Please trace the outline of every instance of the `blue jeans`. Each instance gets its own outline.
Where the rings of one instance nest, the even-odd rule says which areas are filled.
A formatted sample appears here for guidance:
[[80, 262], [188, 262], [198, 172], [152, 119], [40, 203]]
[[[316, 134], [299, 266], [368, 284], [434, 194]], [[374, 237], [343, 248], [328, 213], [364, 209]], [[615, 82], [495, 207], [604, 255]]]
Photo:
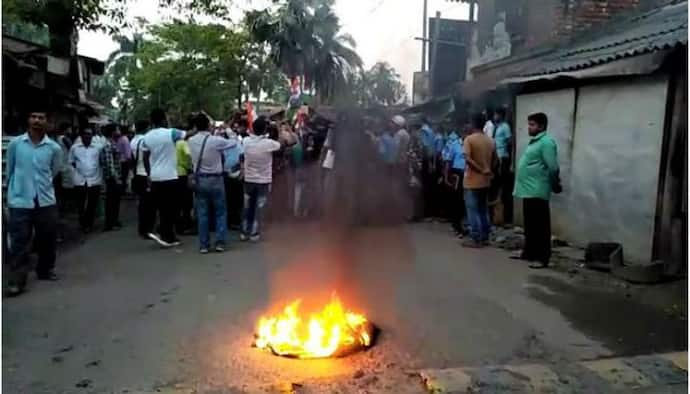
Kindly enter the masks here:
[[465, 189], [464, 195], [468, 221], [471, 229], [471, 237], [474, 241], [479, 242], [488, 241], [491, 224], [489, 220], [488, 207], [488, 188], [482, 189]]
[[261, 213], [267, 202], [270, 184], [261, 184], [246, 182], [244, 184], [244, 200], [242, 222], [242, 233], [247, 236], [254, 236], [260, 234], [260, 225]]
[[197, 179], [197, 184], [195, 192], [195, 207], [197, 215], [200, 248], [205, 249], [210, 248], [210, 236], [209, 225], [210, 205], [212, 205], [215, 213], [215, 222], [216, 244], [224, 246], [227, 240], [227, 216], [225, 193], [224, 180], [222, 175], [216, 176], [199, 176]]

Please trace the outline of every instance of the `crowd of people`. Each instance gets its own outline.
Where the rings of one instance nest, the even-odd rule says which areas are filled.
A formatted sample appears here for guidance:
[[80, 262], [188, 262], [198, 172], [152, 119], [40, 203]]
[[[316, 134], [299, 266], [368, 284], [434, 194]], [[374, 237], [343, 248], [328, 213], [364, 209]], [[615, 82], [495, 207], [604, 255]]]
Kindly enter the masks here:
[[521, 160], [513, 162], [514, 137], [504, 109], [471, 116], [469, 122], [432, 124], [426, 119], [408, 122], [404, 116], [374, 116], [346, 111], [323, 132], [313, 130], [303, 117], [277, 123], [261, 116], [252, 121], [236, 117], [216, 126], [204, 112], [192, 114], [184, 127], [169, 127], [165, 111], [156, 108], [148, 119], [135, 122], [133, 136], [127, 128], [106, 124], [96, 133], [88, 126], [73, 134], [65, 124], [48, 133], [49, 113], [39, 108], [28, 116], [28, 131], [11, 141], [7, 149], [9, 256], [10, 275], [6, 292], [14, 296], [24, 291], [30, 269], [29, 254], [32, 248], [39, 255], [36, 270], [38, 280], [58, 280], [55, 270], [56, 246], [62, 236], [61, 215], [73, 205], [78, 212], [81, 231], [85, 234], [92, 232], [103, 194], [103, 231], [119, 231], [123, 226], [120, 217], [121, 197], [130, 191], [137, 197], [137, 235], [168, 249], [180, 245], [180, 235], [198, 235], [199, 253], [224, 252], [229, 246], [229, 231], [236, 228], [242, 241], [260, 242], [268, 205], [272, 219], [329, 218], [340, 215], [356, 222], [368, 223], [446, 218], [465, 247], [480, 248], [488, 244], [493, 226], [512, 222], [512, 196], [523, 199], [526, 242], [523, 253], [515, 258], [530, 260], [535, 268], [547, 266], [550, 255], [549, 197], [552, 191], [559, 192], [557, 146], [546, 130], [548, 121], [545, 114], [534, 114], [528, 118], [530, 139]]

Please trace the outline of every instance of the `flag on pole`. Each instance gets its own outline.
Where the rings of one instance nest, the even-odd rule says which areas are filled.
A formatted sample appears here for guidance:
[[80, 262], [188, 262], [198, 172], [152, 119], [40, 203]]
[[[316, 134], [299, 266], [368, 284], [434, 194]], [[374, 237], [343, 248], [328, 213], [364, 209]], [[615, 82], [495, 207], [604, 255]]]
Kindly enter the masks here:
[[247, 126], [248, 130], [253, 131], [253, 123], [255, 119], [255, 115], [252, 103], [249, 100], [246, 104], [247, 118]]
[[301, 104], [300, 78], [296, 76], [292, 78], [291, 83], [290, 90], [289, 95], [290, 93], [288, 104], [288, 109], [299, 107]]
[[296, 76], [291, 79], [290, 83], [289, 96], [288, 102], [286, 108], [286, 112], [285, 117], [289, 122], [294, 122], [296, 114], [299, 108], [302, 104], [300, 84], [300, 77]]

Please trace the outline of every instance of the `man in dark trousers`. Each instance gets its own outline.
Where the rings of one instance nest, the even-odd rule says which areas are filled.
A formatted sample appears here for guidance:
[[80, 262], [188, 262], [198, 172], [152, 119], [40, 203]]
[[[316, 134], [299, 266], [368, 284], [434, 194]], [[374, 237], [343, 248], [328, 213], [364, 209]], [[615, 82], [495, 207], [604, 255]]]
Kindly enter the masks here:
[[134, 169], [134, 177], [132, 183], [132, 188], [138, 199], [138, 223], [137, 230], [140, 237], [148, 240], [148, 234], [152, 232], [156, 219], [156, 212], [153, 204], [151, 191], [146, 170], [144, 164], [144, 151], [143, 138], [149, 127], [149, 122], [145, 120], [140, 120], [135, 123], [136, 135], [131, 141], [132, 161], [132, 166]]
[[105, 145], [102, 148], [100, 154], [100, 165], [105, 186], [105, 191], [106, 195], [105, 202], [105, 220], [104, 231], [120, 230], [122, 226], [119, 219], [121, 194], [122, 194], [122, 166], [117, 145], [116, 125], [109, 124], [103, 127], [103, 135], [106, 139]]
[[159, 215], [160, 225], [160, 235], [152, 232], [147, 235], [164, 248], [176, 247], [181, 243], [177, 237], [174, 229], [175, 217], [177, 210], [175, 196], [178, 190], [178, 184], [176, 142], [185, 137], [185, 132], [167, 127], [167, 118], [165, 112], [161, 109], [154, 109], [151, 114], [151, 121], [152, 129], [143, 137], [144, 159], [144, 164], [149, 180], [154, 205]]
[[512, 223], [513, 219], [513, 206], [512, 202], [513, 178], [511, 169], [512, 161], [512, 130], [506, 119], [506, 109], [500, 108], [494, 112], [494, 122], [495, 126], [494, 137], [497, 155], [500, 163], [500, 168], [498, 176], [499, 189], [501, 194], [500, 198], [503, 205], [503, 218], [504, 223]]
[[463, 141], [463, 150], [465, 161], [465, 168], [463, 180], [465, 206], [471, 230], [470, 238], [463, 243], [463, 247], [480, 248], [486, 246], [489, 242], [491, 224], [489, 220], [488, 209], [488, 194], [493, 174], [492, 169], [496, 159], [494, 143], [490, 137], [483, 133], [481, 128], [484, 123], [484, 117], [480, 114], [474, 114], [472, 118], [471, 128]]
[[529, 268], [543, 268], [548, 266], [551, 254], [551, 233], [549, 201], [552, 191], [560, 192], [559, 169], [556, 141], [547, 133], [548, 119], [544, 113], [538, 113], [528, 116], [528, 131], [530, 138], [529, 142], [517, 165], [515, 188], [513, 196], [523, 199], [523, 206], [525, 241], [523, 251], [518, 258], [532, 262]]
[[56, 255], [57, 222], [58, 216], [53, 181], [60, 171], [61, 159], [61, 147], [46, 135], [48, 113], [46, 109], [36, 108], [28, 115], [28, 131], [12, 140], [7, 149], [6, 166], [8, 187], [7, 202], [9, 209], [9, 238], [10, 242], [9, 259], [10, 272], [7, 293], [10, 297], [19, 295], [25, 288], [30, 267], [29, 255], [30, 243], [32, 238], [38, 254], [38, 262], [36, 266], [38, 280], [57, 280], [54, 270]]
[[464, 151], [462, 138], [453, 130], [448, 137], [448, 141], [442, 152], [442, 156], [444, 163], [443, 179], [447, 189], [448, 199], [448, 210], [452, 227], [457, 237], [461, 239], [464, 237], [464, 233], [463, 220], [465, 216], [465, 208], [463, 192], [463, 185], [465, 165]]
[[103, 181], [101, 168], [100, 157], [101, 147], [96, 145], [93, 140], [93, 134], [90, 129], [86, 128], [81, 131], [80, 137], [77, 141], [70, 149], [68, 160], [69, 164], [74, 167], [73, 176], [75, 188], [75, 199], [77, 204], [81, 229], [84, 234], [90, 233], [93, 229], [97, 206], [100, 196]]

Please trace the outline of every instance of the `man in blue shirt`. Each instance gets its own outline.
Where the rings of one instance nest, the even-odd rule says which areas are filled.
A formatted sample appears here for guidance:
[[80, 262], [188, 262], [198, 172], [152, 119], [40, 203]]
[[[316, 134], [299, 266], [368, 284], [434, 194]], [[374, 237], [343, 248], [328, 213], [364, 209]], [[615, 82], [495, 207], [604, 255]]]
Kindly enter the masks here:
[[241, 142], [241, 138], [234, 129], [227, 128], [221, 135], [222, 137], [233, 140], [238, 144], [233, 147], [224, 151], [224, 159], [223, 163], [225, 175], [224, 179], [226, 198], [226, 204], [228, 215], [228, 228], [239, 228], [241, 221], [241, 216], [243, 200], [243, 186], [241, 178], [241, 157], [243, 153], [243, 148]]
[[422, 171], [423, 203], [423, 217], [430, 218], [438, 215], [438, 206], [437, 199], [435, 195], [435, 186], [438, 178], [436, 172], [436, 154], [437, 136], [426, 118], [423, 118], [421, 127], [419, 133], [419, 137], [423, 146]]
[[499, 159], [500, 167], [498, 177], [498, 181], [500, 188], [500, 196], [503, 207], [503, 215], [504, 223], [512, 223], [513, 219], [513, 204], [512, 195], [514, 176], [511, 170], [512, 162], [512, 143], [513, 137], [511, 128], [506, 119], [506, 109], [500, 108], [494, 112], [495, 135], [494, 137], [497, 155]]
[[7, 165], [10, 251], [10, 278], [8, 282], [7, 293], [11, 296], [19, 295], [25, 288], [30, 267], [29, 251], [32, 232], [34, 235], [34, 244], [38, 253], [38, 260], [36, 271], [39, 280], [57, 280], [54, 270], [56, 254], [57, 220], [58, 216], [53, 181], [61, 170], [62, 156], [61, 147], [46, 135], [48, 112], [42, 109], [30, 113], [28, 119], [29, 131], [13, 139], [7, 149]]
[[465, 161], [463, 147], [463, 141], [455, 131], [451, 131], [442, 153], [442, 158], [444, 162], [444, 182], [448, 189], [448, 209], [453, 229], [458, 237], [462, 238], [464, 234], [463, 219], [465, 210], [462, 184], [464, 175]]
[[429, 123], [430, 122], [423, 117], [422, 124], [420, 130], [420, 139], [424, 147], [426, 157], [427, 156], [432, 156], [435, 145], [435, 134]]
[[385, 130], [387, 131], [382, 132], [378, 140], [378, 149], [382, 159], [384, 163], [388, 165], [392, 165], [396, 163], [397, 155], [396, 157], [397, 149], [396, 144], [392, 134], [389, 130]]

